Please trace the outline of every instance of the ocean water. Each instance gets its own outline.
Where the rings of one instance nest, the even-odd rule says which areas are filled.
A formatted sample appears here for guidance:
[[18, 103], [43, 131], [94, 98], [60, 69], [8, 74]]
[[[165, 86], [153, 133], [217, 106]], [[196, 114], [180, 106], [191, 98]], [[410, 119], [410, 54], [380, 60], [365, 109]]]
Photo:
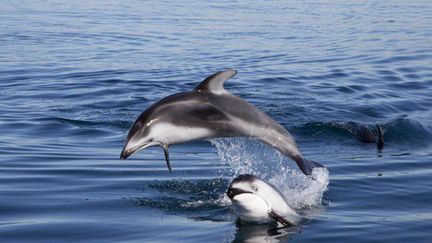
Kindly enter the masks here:
[[[429, 242], [432, 235], [432, 1], [427, 1], [187, 1], [0, 1], [0, 242], [61, 242], [70, 241], [103, 242], [347, 242]], [[315, 180], [304, 177], [290, 160], [262, 144], [243, 138], [217, 139], [170, 146], [173, 173], [168, 173], [161, 148], [148, 148], [126, 160], [118, 159], [128, 130], [141, 111], [157, 100], [173, 93], [190, 90], [208, 75], [227, 68], [237, 69], [239, 73], [225, 84], [227, 89], [252, 103], [271, 116], [293, 134], [306, 157], [326, 165], [327, 171], [321, 171]], [[282, 190], [292, 207], [307, 217], [308, 221], [297, 227], [273, 229], [263, 225], [239, 225], [224, 193], [230, 180], [238, 173], [253, 173], [270, 181]], [[355, 131], [360, 125], [373, 131], [379, 124], [384, 130], [384, 148], [379, 152], [375, 144], [360, 142]]]

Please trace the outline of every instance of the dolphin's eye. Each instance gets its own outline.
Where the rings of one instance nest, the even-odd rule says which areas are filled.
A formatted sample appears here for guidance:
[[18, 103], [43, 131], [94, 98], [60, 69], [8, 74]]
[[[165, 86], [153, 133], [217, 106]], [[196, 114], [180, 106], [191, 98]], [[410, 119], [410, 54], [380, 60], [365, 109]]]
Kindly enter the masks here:
[[151, 138], [147, 141], [152, 142], [155, 140], [152, 138]]
[[258, 191], [258, 187], [256, 185], [252, 185], [252, 189], [255, 191]]

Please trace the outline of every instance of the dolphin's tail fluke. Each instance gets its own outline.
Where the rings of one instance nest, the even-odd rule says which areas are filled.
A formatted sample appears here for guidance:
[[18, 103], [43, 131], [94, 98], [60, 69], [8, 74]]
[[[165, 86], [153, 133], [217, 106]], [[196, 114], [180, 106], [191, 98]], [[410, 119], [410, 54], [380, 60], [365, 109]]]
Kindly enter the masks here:
[[311, 175], [314, 168], [320, 167], [324, 167], [323, 165], [317, 162], [311, 160], [307, 160], [302, 157], [299, 157], [301, 158], [295, 160], [297, 164], [301, 170], [305, 175]]

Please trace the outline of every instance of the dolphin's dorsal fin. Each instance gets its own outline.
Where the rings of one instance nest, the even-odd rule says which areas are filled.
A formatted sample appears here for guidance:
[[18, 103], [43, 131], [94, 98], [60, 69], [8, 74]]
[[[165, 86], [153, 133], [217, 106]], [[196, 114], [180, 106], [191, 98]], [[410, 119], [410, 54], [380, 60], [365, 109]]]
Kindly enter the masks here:
[[221, 71], [217, 72], [211, 75], [201, 82], [194, 90], [197, 91], [209, 91], [218, 94], [228, 93], [227, 92], [224, 88], [224, 82], [233, 77], [237, 72], [236, 70], [232, 69], [227, 69], [229, 70]]

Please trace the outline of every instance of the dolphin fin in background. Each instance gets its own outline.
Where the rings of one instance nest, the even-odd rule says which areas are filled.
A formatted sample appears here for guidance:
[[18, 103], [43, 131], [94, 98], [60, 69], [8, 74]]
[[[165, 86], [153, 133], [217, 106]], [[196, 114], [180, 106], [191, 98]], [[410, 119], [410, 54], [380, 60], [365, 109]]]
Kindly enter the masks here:
[[377, 131], [378, 135], [377, 142], [377, 146], [378, 150], [382, 150], [384, 146], [383, 135], [383, 130], [380, 125], [377, 125]]
[[228, 69], [228, 70], [217, 72], [203, 80], [194, 90], [199, 92], [200, 91], [209, 91], [218, 94], [228, 93], [229, 92], [224, 89], [224, 82], [236, 75], [237, 71], [233, 69]]

